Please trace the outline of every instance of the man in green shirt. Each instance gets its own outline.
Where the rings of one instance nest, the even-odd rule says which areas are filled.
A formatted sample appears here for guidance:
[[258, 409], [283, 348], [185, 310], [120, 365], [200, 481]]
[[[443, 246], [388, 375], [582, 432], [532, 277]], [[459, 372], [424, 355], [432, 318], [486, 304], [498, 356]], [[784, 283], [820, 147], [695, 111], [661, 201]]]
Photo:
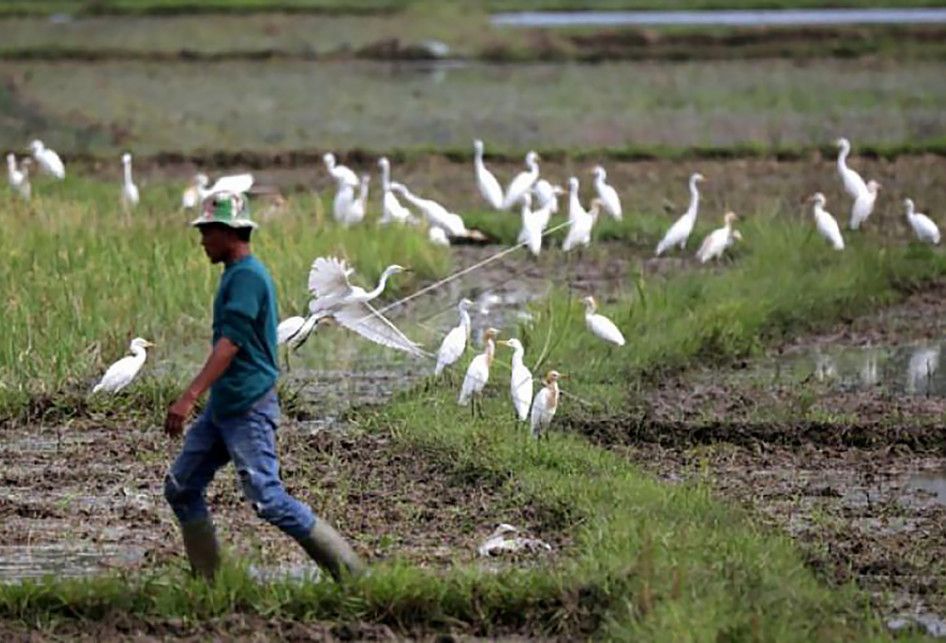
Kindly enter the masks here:
[[326, 521], [316, 518], [309, 507], [286, 493], [279, 476], [276, 440], [279, 407], [275, 387], [278, 375], [276, 337], [278, 313], [273, 283], [264, 265], [250, 253], [250, 235], [256, 224], [245, 215], [243, 196], [220, 192], [205, 199], [200, 217], [191, 223], [201, 231], [201, 243], [211, 262], [225, 265], [213, 306], [212, 353], [198, 375], [168, 411], [164, 429], [172, 438], [180, 435], [197, 399], [209, 388], [211, 396], [204, 410], [187, 432], [182, 450], [165, 478], [165, 496], [180, 523], [185, 549], [193, 570], [209, 580], [213, 578], [219, 565], [219, 549], [212, 520], [205, 502], [205, 491], [217, 470], [233, 460], [245, 495], [260, 516], [298, 541], [305, 551], [337, 580], [359, 573], [364, 565], [345, 540]]

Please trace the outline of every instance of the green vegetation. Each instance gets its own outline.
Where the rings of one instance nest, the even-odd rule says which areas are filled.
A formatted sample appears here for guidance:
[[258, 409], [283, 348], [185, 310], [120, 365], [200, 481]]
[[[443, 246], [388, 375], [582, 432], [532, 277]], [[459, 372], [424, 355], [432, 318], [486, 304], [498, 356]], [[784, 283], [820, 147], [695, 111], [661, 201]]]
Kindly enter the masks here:
[[[506, 353], [500, 353], [481, 417], [471, 421], [468, 409], [457, 408], [452, 387], [424, 387], [402, 393], [386, 407], [355, 412], [362, 429], [383, 432], [449, 468], [461, 483], [495, 486], [534, 506], [573, 543], [553, 566], [495, 573], [471, 564], [439, 575], [391, 561], [346, 591], [329, 584], [257, 584], [236, 567], [213, 589], [183, 579], [179, 570], [159, 570], [144, 577], [25, 583], [0, 587], [0, 618], [54, 627], [75, 618], [202, 619], [235, 611], [291, 618], [381, 622], [406, 632], [457, 627], [482, 635], [514, 633], [676, 640], [692, 636], [802, 640], [866, 639], [882, 635], [863, 602], [850, 588], [827, 589], [806, 567], [787, 539], [758, 527], [739, 510], [719, 504], [702, 485], [663, 485], [575, 435], [587, 420], [619, 415], [633, 389], [651, 376], [694, 363], [719, 363], [756, 352], [765, 342], [893, 301], [900, 294], [946, 272], [946, 258], [928, 248], [905, 244], [880, 247], [867, 237], [853, 237], [845, 253], [830, 251], [805, 223], [779, 212], [760, 212], [740, 226], [747, 240], [727, 270], [686, 272], [661, 280], [627, 275], [627, 290], [636, 294], [603, 308], [628, 336], [628, 346], [618, 353], [584, 331], [578, 303], [564, 292], [534, 306], [535, 322], [519, 329], [530, 365], [543, 353], [538, 371], [553, 367], [569, 375], [557, 425], [549, 440], [535, 445], [514, 422], [506, 395]], [[4, 247], [14, 248], [0, 280], [11, 309], [0, 336], [4, 383], [23, 369], [30, 375], [23, 390], [40, 381], [51, 394], [98, 363], [81, 349], [99, 339], [118, 351], [129, 333], [147, 334], [173, 344], [204, 325], [213, 276], [178, 217], [156, 205], [175, 195], [157, 195], [130, 224], [115, 214], [111, 187], [84, 182], [77, 185], [90, 206], [68, 205], [59, 194], [36, 204], [36, 210], [14, 209], [2, 229]], [[344, 232], [319, 223], [310, 231], [313, 202], [303, 201], [260, 236], [260, 252], [272, 266], [283, 293], [293, 289], [313, 254], [337, 248], [376, 272], [388, 259], [409, 257], [422, 278], [444, 273], [448, 263], [407, 231], [396, 243], [378, 243], [368, 229]], [[648, 236], [648, 223], [628, 224], [629, 234]]]

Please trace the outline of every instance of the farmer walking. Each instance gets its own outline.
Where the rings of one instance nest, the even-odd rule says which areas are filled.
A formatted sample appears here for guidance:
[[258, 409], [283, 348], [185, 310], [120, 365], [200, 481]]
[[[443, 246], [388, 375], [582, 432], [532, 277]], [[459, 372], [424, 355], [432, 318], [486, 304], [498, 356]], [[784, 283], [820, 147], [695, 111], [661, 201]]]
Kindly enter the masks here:
[[201, 215], [191, 224], [199, 229], [203, 248], [211, 262], [225, 264], [213, 305], [212, 352], [202, 369], [175, 403], [168, 408], [164, 431], [171, 437], [179, 436], [199, 397], [209, 389], [210, 397], [205, 409], [187, 431], [181, 451], [166, 477], [164, 493], [180, 524], [185, 550], [194, 572], [211, 581], [219, 567], [220, 557], [215, 531], [205, 500], [205, 491], [217, 471], [232, 459], [238, 473], [243, 493], [258, 515], [296, 540], [313, 560], [338, 580], [360, 573], [364, 566], [349, 544], [329, 524], [314, 515], [310, 507], [290, 496], [281, 484], [275, 439], [280, 410], [275, 387], [278, 374], [276, 332], [278, 315], [274, 287], [266, 268], [251, 252], [250, 235], [257, 225], [248, 218], [242, 196], [224, 192], [209, 196], [202, 205]]

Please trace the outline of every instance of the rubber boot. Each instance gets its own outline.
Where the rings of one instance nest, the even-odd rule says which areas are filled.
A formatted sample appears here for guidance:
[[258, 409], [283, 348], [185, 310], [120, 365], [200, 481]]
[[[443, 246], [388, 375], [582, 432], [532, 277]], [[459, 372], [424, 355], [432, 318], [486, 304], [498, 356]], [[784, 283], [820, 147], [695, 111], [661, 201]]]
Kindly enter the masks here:
[[308, 555], [321, 567], [330, 573], [336, 582], [360, 575], [364, 570], [364, 564], [345, 539], [330, 525], [318, 518], [309, 534], [298, 542]]
[[214, 526], [212, 520], [206, 518], [180, 525], [186, 554], [189, 560], [193, 573], [202, 577], [209, 582], [213, 580], [220, 564], [220, 554]]

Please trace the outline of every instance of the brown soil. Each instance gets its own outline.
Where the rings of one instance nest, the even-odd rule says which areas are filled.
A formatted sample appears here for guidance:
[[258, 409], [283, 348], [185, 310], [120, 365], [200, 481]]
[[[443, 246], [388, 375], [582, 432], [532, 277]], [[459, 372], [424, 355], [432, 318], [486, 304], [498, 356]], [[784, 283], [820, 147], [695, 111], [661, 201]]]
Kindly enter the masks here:
[[[144, 429], [113, 421], [106, 424], [84, 419], [69, 426], [12, 428], [4, 436], [3, 452], [4, 469], [0, 479], [0, 565], [7, 577], [49, 573], [72, 574], [93, 573], [109, 567], [136, 569], [180, 559], [179, 537], [173, 517], [163, 498], [163, 476], [176, 449], [155, 426]], [[282, 476], [288, 491], [305, 502], [354, 540], [357, 550], [372, 562], [395, 557], [420, 565], [438, 567], [475, 559], [477, 547], [501, 521], [514, 524], [559, 548], [564, 544], [553, 514], [535, 506], [522, 507], [488, 480], [473, 479], [466, 470], [460, 478], [449, 466], [380, 434], [307, 433], [289, 422], [280, 429]], [[293, 541], [259, 519], [241, 496], [231, 467], [220, 471], [207, 496], [224, 542], [238, 554], [255, 561], [264, 569], [300, 570], [307, 560]]]

